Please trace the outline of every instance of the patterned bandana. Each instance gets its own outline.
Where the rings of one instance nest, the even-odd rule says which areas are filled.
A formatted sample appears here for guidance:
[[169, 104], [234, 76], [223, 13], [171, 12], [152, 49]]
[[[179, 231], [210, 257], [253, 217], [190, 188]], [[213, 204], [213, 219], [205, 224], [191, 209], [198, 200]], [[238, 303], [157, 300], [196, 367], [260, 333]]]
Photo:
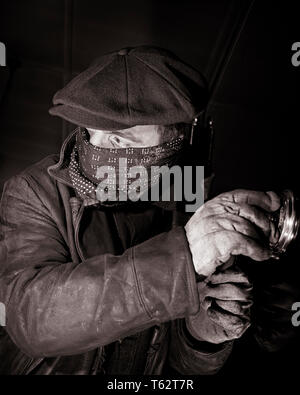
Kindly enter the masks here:
[[[78, 128], [76, 136], [76, 143], [73, 150], [69, 167], [69, 174], [73, 185], [79, 196], [85, 200], [90, 200], [105, 203], [99, 197], [99, 192], [103, 193], [102, 197], [108, 189], [116, 191], [117, 201], [121, 193], [127, 196], [137, 187], [132, 183], [139, 178], [139, 195], [158, 182], [160, 178], [161, 170], [159, 167], [164, 166], [170, 167], [176, 164], [181, 157], [185, 146], [185, 141], [183, 137], [179, 137], [161, 145], [143, 148], [103, 148], [92, 145], [88, 139], [88, 132], [83, 128]], [[145, 177], [140, 177], [131, 178], [130, 171], [135, 166], [142, 166], [146, 171]], [[98, 172], [104, 165], [107, 172]]]

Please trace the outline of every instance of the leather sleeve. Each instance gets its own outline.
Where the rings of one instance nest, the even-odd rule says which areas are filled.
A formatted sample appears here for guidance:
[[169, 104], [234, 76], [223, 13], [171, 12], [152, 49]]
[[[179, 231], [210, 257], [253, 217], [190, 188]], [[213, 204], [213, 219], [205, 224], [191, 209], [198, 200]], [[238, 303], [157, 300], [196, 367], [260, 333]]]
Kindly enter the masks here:
[[169, 358], [169, 365], [180, 374], [189, 375], [212, 375], [218, 372], [223, 366], [231, 353], [233, 345], [233, 341], [229, 341], [219, 345], [210, 344], [205, 342], [199, 342], [190, 335], [186, 328], [184, 319], [179, 319], [171, 323], [171, 334]]
[[0, 213], [0, 301], [6, 305], [7, 324], [6, 329], [11, 338], [22, 351], [31, 357], [43, 357], [78, 354], [112, 342], [152, 326], [158, 323], [165, 322], [196, 313], [199, 308], [198, 292], [183, 228], [179, 227], [150, 239], [143, 243], [127, 250], [123, 255], [115, 256], [107, 254], [93, 257], [78, 263], [70, 261], [70, 253], [66, 239], [57, 225], [51, 208], [31, 186], [26, 178], [18, 175], [6, 183], [1, 202]]
[[[191, 375], [212, 375], [218, 372], [223, 366], [231, 353], [233, 345], [233, 341], [225, 342], [221, 344], [213, 344], [206, 342], [201, 342], [194, 338], [189, 332], [186, 326], [185, 319], [183, 318], [171, 322], [170, 346], [168, 362], [169, 366], [180, 374]], [[203, 279], [197, 275], [193, 274], [199, 281]], [[192, 260], [190, 252], [189, 253], [189, 259]]]

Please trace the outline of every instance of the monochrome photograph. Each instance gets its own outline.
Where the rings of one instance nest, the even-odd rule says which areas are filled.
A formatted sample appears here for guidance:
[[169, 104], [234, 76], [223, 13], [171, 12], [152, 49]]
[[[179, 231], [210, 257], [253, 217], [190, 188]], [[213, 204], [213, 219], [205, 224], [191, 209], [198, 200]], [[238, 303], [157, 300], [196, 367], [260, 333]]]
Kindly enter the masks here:
[[270, 375], [280, 380], [297, 372], [296, 360], [300, 350], [300, 244], [299, 124], [300, 50], [299, 12], [296, 1], [240, 0], [43, 0], [5, 0], [0, 3], [0, 376], [90, 375], [99, 376], [102, 390], [141, 392], [169, 389], [182, 392], [199, 392], [205, 375], [214, 381], [245, 376], [249, 380]]

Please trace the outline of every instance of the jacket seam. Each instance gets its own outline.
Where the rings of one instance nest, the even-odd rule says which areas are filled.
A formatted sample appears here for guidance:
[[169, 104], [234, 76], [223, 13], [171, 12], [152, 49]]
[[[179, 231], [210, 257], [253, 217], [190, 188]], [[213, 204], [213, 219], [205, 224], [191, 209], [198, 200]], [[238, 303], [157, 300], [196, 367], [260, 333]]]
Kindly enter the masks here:
[[59, 154], [59, 159], [57, 163], [51, 165], [47, 168], [47, 172], [51, 178], [53, 178], [60, 181], [60, 182], [65, 183], [71, 186], [71, 185], [68, 181], [63, 179], [59, 176], [52, 173], [54, 172], [61, 169], [65, 159], [65, 152], [68, 145], [74, 138], [80, 127], [76, 127], [72, 132], [64, 141]]
[[77, 252], [83, 263], [84, 259], [84, 255], [81, 248], [79, 240], [79, 231], [82, 217], [84, 209], [84, 205], [82, 204], [77, 215], [77, 216], [74, 227], [74, 236], [75, 246], [77, 250]]
[[152, 318], [152, 316], [150, 311], [147, 307], [143, 297], [136, 270], [134, 262], [134, 248], [132, 248], [131, 253], [131, 265], [135, 281], [137, 292], [137, 293], [140, 303], [149, 317], [151, 320]]
[[[181, 227], [181, 231], [183, 232], [184, 255], [186, 260], [188, 264], [187, 263], [188, 276], [187, 274], [188, 287], [192, 296], [193, 301], [198, 301], [198, 307], [197, 312], [199, 309], [200, 305], [199, 300], [199, 296], [197, 293], [196, 278], [193, 266], [191, 254], [189, 248], [184, 229], [185, 228]], [[193, 277], [195, 282], [195, 288], [193, 285]]]

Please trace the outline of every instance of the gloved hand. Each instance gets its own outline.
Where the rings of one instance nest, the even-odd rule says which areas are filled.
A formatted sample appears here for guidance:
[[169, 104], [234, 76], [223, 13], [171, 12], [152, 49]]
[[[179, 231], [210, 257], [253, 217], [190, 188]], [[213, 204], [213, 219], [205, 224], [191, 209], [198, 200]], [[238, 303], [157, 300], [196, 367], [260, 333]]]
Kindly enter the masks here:
[[[197, 210], [188, 222], [185, 227], [186, 234], [193, 260], [195, 270], [199, 275], [208, 276], [215, 272], [216, 268], [229, 260], [230, 256], [241, 255], [248, 256], [254, 260], [259, 261], [267, 260], [272, 257], [272, 253], [268, 247], [268, 240], [273, 229], [274, 225], [269, 218], [268, 213], [277, 210], [280, 205], [280, 198], [273, 192], [261, 192], [246, 190], [235, 190], [235, 191], [224, 193], [205, 203]], [[265, 245], [262, 243], [264, 237], [265, 239]]]
[[226, 271], [215, 274], [205, 281], [198, 283], [198, 288], [200, 300], [200, 309], [197, 314], [186, 318], [186, 327], [190, 334], [197, 340], [217, 344], [232, 340], [241, 337], [250, 325], [250, 308], [252, 304], [252, 286], [245, 274], [238, 270], [228, 269]]

